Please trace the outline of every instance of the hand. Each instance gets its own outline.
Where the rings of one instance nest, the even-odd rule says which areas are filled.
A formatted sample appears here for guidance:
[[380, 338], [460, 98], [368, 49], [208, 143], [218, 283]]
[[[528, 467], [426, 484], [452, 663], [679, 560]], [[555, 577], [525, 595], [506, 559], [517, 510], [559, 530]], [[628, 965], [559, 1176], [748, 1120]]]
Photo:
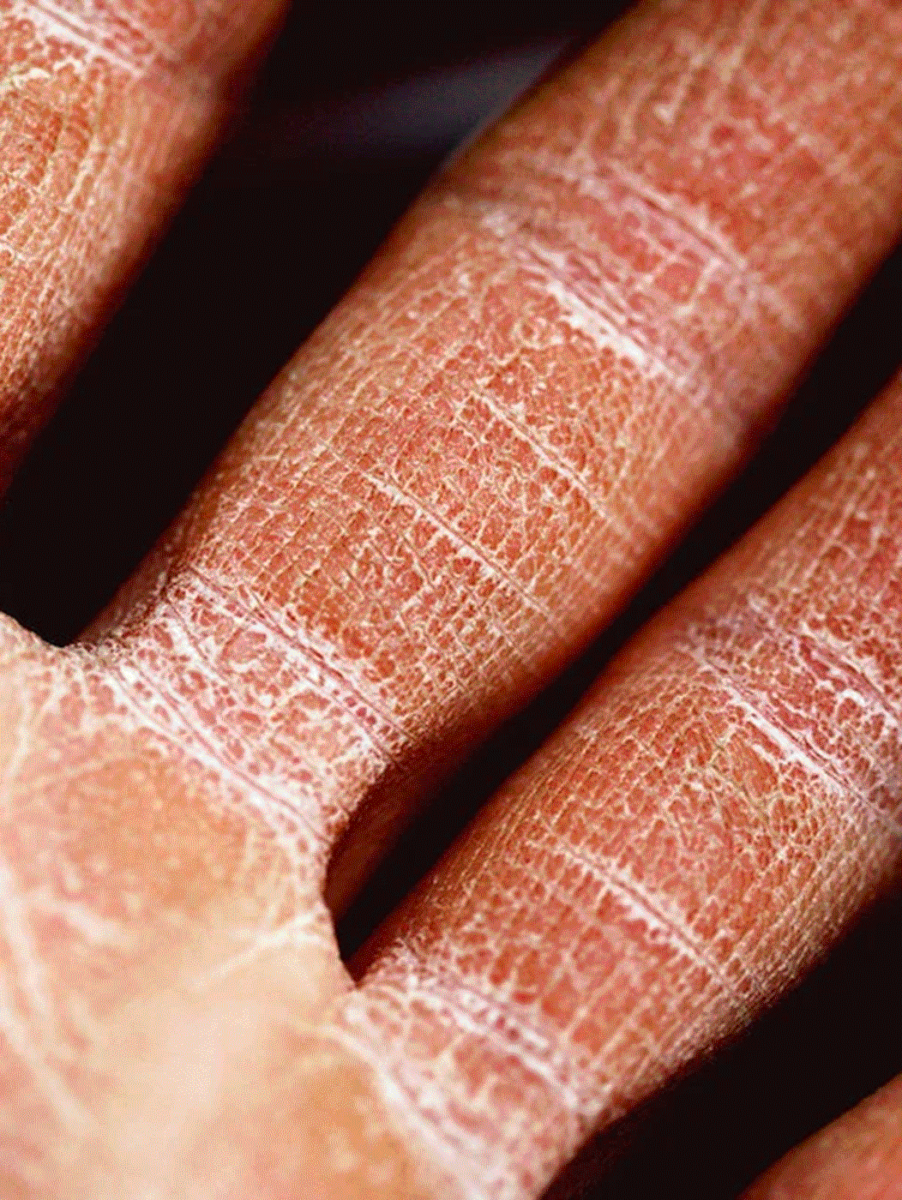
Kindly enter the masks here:
[[[262, 400], [167, 538], [86, 638], [62, 651], [0, 621], [0, 1195], [26, 1200], [536, 1197], [583, 1141], [752, 1020], [897, 876], [901, 851], [902, 389], [893, 387], [840, 446], [767, 520], [633, 642], [553, 740], [496, 797], [448, 856], [347, 970], [336, 949], [332, 921], [439, 778], [585, 647], [750, 447], [806, 361], [902, 227], [902, 9], [890, 0], [835, 5], [683, 1], [644, 5], [489, 136], [425, 195], [368, 272]], [[0, 11], [0, 470], [10, 476], [52, 395], [215, 134], [231, 86], [275, 23], [278, 5], [94, 0], [9, 0]], [[902, 1171], [898, 1084], [761, 1182], [754, 1198], [883, 1197]]]

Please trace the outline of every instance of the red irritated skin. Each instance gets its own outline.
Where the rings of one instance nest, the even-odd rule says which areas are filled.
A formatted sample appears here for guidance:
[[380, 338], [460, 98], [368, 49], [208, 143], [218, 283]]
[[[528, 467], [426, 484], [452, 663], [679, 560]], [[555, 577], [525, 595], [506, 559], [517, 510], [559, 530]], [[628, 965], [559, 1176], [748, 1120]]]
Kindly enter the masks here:
[[745, 1200], [897, 1200], [902, 1194], [902, 1081], [901, 1077], [885, 1087], [828, 1128], [788, 1155], [746, 1193]]
[[279, 804], [302, 814], [325, 855], [353, 816], [357, 828], [333, 874], [334, 902], [354, 889], [388, 826], [418, 788], [522, 701], [594, 636], [712, 488], [733, 468], [863, 276], [899, 231], [902, 202], [902, 56], [899, 9], [879, 3], [839, 14], [831, 5], [691, 3], [642, 6], [581, 61], [510, 119], [424, 199], [358, 287], [316, 334], [254, 413], [175, 531], [124, 596], [100, 651], [140, 695], [169, 697], [181, 740], [202, 726], [218, 758], [266, 782]]
[[699, 1053], [734, 1032], [813, 961], [876, 893], [897, 881], [902, 861], [902, 590], [902, 378], [823, 464], [713, 570], [657, 619], [616, 662], [578, 712], [502, 791], [356, 966], [363, 982], [345, 1009], [350, 1039], [379, 1045], [371, 1060], [434, 1140], [434, 1151], [461, 1180], [460, 1196], [531, 1197], [590, 1131], [624, 1113]]
[[60, 374], [69, 372], [96, 337], [98, 324], [185, 188], [234, 103], [235, 83], [273, 28], [283, 0], [189, 0], [0, 0], [0, 484], [5, 482], [32, 434], [46, 417]]
[[[87, 640], [56, 651], [0, 619], [0, 1190], [10, 1200], [433, 1200], [533, 1200], [584, 1138], [744, 1022], [816, 955], [897, 867], [902, 539], [891, 516], [900, 509], [900, 393], [891, 393], [820, 472], [622, 658], [571, 724], [500, 796], [424, 888], [374, 941], [354, 983], [340, 962], [322, 892], [337, 841], [334, 903], [354, 891], [398, 823], [440, 773], [573, 656], [604, 623], [715, 485], [738, 463], [820, 340], [898, 234], [902, 210], [902, 9], [874, 0], [844, 6], [683, 0], [642, 6], [576, 65], [533, 98], [433, 188], [364, 278], [262, 401], [169, 536]], [[80, 340], [70, 313], [89, 314], [128, 257], [86, 251], [153, 224], [159, 174], [170, 192], [205, 135], [180, 109], [224, 53], [186, 51], [206, 42], [240, 53], [232, 6], [41, 4], [0, 7], [17, 38], [16, 87], [36, 87], [61, 129], [76, 95], [107, 97], [72, 123], [126, 121], [72, 177], [96, 193], [97, 215], [79, 231], [50, 204], [5, 237], [23, 264], [29, 235], [40, 245], [20, 294], [56, 270], [78, 298], [52, 311], [23, 300], [0, 344], [11, 370], [57, 372]], [[25, 130], [36, 110], [24, 102], [3, 111], [0, 135], [38, 155]], [[52, 193], [56, 143], [48, 139], [32, 191]], [[10, 386], [10, 402], [34, 421], [37, 384]], [[128, 163], [141, 201], [124, 218]], [[50, 58], [69, 74], [66, 86], [41, 76]], [[159, 79], [185, 99], [160, 102]], [[127, 155], [158, 164], [145, 175]]]

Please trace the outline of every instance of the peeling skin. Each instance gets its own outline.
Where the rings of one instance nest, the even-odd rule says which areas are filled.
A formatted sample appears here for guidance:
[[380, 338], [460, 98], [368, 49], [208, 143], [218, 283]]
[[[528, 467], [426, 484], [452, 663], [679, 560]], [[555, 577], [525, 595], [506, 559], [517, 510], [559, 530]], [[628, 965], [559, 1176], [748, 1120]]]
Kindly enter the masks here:
[[234, 76], [255, 52], [282, 5], [276, 0], [257, 0], [236, 7], [221, 0], [192, 0], [174, 4], [158, 0], [0, 0], [0, 486], [6, 483], [33, 434], [50, 413], [61, 375], [68, 375], [90, 347], [121, 290], [197, 170], [231, 105]]
[[[464, 841], [371, 946], [355, 986], [340, 962], [323, 893], [330, 854], [355, 822], [336, 895], [350, 894], [403, 813], [454, 760], [586, 644], [746, 448], [837, 315], [898, 232], [902, 205], [902, 12], [896, 4], [679, 2], [644, 6], [449, 173], [423, 200], [361, 282], [265, 397], [172, 533], [88, 639], [56, 651], [0, 618], [0, 1186], [8, 1200], [251, 1200], [533, 1200], [582, 1140], [747, 1021], [810, 962], [900, 866], [902, 387], [897, 388], [789, 501], [632, 646], [546, 751], [502, 791]], [[0, 411], [12, 431], [34, 426], [49, 382], [80, 346], [142, 231], [154, 223], [211, 130], [225, 77], [260, 29], [232, 4], [0, 3], [0, 290]]]
[[[343, 903], [418, 793], [414, 779], [433, 780], [595, 636], [706, 495], [734, 468], [850, 295], [898, 231], [902, 194], [902, 57], [898, 8], [877, 3], [873, 12], [775, 3], [742, 6], [698, 2], [642, 8], [525, 106], [429, 191], [349, 297], [315, 334], [254, 413], [174, 531], [91, 638], [97, 653], [167, 708], [176, 741], [203, 729], [211, 752], [267, 786], [274, 814], [288, 809], [330, 848], [354, 820], [354, 831], [332, 873], [336, 903]], [[386, 814], [385, 792], [396, 794], [397, 815]]]
[[733, 1034], [813, 962], [868, 901], [898, 879], [902, 858], [902, 554], [897, 517], [902, 501], [902, 377], [837, 450], [716, 568], [675, 603], [620, 657], [576, 715], [502, 792], [357, 966], [364, 979], [343, 1014], [354, 1036], [379, 1046], [379, 1070], [431, 1137], [431, 1149], [465, 1197], [535, 1197], [591, 1132], [610, 1123], [718, 1041]]
[[745, 1194], [745, 1200], [896, 1200], [902, 1178], [902, 1081], [902, 1077], [892, 1082], [826, 1129], [787, 1155]]

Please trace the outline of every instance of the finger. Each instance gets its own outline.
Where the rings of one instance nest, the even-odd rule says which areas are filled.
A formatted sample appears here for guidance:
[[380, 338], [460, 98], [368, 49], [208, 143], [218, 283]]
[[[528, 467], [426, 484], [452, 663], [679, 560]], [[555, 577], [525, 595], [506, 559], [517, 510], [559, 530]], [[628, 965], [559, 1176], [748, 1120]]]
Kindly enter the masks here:
[[785, 1157], [745, 1194], [745, 1200], [890, 1200], [898, 1194], [902, 1177], [902, 1078], [899, 1078]]
[[582, 61], [528, 104], [429, 193], [348, 300], [319, 331], [246, 425], [178, 528], [109, 617], [106, 650], [134, 696], [189, 745], [197, 727], [208, 731], [203, 752], [243, 779], [264, 812], [300, 812], [326, 848], [357, 817], [336, 875], [336, 896], [354, 888], [400, 811], [457, 755], [545, 681], [597, 631], [708, 492], [735, 464], [843, 305], [898, 231], [902, 197], [900, 12], [894, 4], [869, 3], [842, 10], [799, 3], [737, 5], [693, 0], [641, 7]]
[[33, 433], [47, 416], [61, 377], [79, 362], [119, 291], [206, 151], [231, 104], [237, 74], [259, 52], [261, 41], [283, 6], [280, 0], [257, 0], [237, 7], [220, 0], [166, 3], [141, 0], [1, 0], [0, 5], [0, 484], [4, 483]]
[[373, 948], [358, 1000], [347, 1011], [352, 1032], [429, 1138], [462, 1196], [535, 1197], [582, 1140], [741, 1026], [805, 968], [902, 866], [902, 573], [902, 378], [835, 452], [722, 562], [662, 615], [615, 664], [575, 716], [500, 794]]

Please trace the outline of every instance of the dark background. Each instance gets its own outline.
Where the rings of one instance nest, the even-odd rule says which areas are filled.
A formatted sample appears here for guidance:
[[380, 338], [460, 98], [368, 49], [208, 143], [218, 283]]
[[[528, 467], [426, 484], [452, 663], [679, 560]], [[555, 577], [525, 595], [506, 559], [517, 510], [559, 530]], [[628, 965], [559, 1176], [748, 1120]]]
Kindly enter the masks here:
[[[0, 510], [0, 608], [57, 643], [70, 640], [102, 606], [181, 506], [194, 483], [253, 400], [352, 280], [397, 217], [453, 147], [554, 62], [601, 28], [626, 4], [562, 0], [525, 6], [441, 0], [420, 7], [340, 1], [309, 14], [296, 7], [248, 107], [134, 290]], [[596, 1181], [583, 1193], [598, 1200], [730, 1200], [766, 1163], [902, 1069], [902, 973], [898, 970], [902, 903], [894, 899], [869, 916], [825, 966], [746, 1037], [598, 1143], [583, 1157]], [[902, 361], [902, 258], [894, 257], [841, 327], [763, 450], [590, 654], [504, 730], [448, 786], [378, 874], [341, 926], [348, 952], [426, 868], [500, 780], [537, 746], [625, 637], [727, 545], [835, 440]], [[572, 1173], [555, 1195], [577, 1187]]]

